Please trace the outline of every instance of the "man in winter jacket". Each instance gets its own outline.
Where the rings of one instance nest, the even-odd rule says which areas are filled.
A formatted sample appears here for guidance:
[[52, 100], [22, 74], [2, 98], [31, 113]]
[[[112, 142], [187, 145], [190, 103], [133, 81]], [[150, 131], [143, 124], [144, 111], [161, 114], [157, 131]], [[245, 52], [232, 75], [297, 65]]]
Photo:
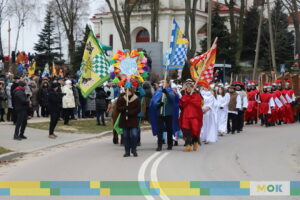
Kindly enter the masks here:
[[22, 81], [21, 82], [20, 80], [19, 85], [14, 91], [14, 108], [16, 112], [17, 116], [16, 124], [15, 129], [14, 136], [14, 140], [28, 139], [26, 138], [28, 137], [24, 136], [25, 129], [27, 125], [27, 110], [30, 102], [27, 97], [25, 93], [25, 89], [23, 88], [27, 85]]

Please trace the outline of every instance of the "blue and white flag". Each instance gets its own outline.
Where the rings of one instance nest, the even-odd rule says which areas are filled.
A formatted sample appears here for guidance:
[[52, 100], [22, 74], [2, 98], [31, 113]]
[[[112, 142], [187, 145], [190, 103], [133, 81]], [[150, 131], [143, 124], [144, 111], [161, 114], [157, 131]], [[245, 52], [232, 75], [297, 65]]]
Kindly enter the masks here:
[[45, 76], [49, 77], [50, 75], [49, 65], [48, 62], [45, 66], [44, 70], [42, 74], [42, 77], [47, 77]]
[[167, 61], [165, 64], [166, 67], [167, 65], [167, 70], [182, 69], [185, 64], [186, 58], [187, 60], [188, 41], [183, 35], [183, 34], [175, 19], [174, 18], [173, 23], [172, 35], [171, 37], [169, 53]]

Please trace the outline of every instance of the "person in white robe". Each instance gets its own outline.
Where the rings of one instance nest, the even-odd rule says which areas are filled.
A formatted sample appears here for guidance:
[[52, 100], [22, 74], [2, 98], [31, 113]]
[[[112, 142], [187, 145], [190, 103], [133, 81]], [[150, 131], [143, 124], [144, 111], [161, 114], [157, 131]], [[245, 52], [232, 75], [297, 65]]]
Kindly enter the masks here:
[[223, 87], [219, 87], [218, 89], [216, 99], [217, 97], [217, 120], [218, 132], [220, 136], [222, 136], [227, 133], [227, 129], [228, 111], [228, 106], [230, 99], [230, 95], [227, 93], [226, 93], [224, 88]]
[[212, 143], [216, 142], [218, 138], [216, 116], [215, 111], [216, 113], [216, 100], [213, 94], [207, 88], [203, 87], [201, 89], [201, 94], [204, 100], [204, 105], [202, 106], [203, 114], [204, 112], [203, 119], [203, 126], [201, 130], [201, 141], [203, 141], [205, 143]]

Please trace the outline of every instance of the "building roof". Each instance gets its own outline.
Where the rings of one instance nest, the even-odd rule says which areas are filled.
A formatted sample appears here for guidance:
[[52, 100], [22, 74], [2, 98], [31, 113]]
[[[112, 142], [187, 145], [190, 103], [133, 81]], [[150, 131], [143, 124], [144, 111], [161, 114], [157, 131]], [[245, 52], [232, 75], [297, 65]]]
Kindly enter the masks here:
[[[294, 24], [294, 22], [292, 16], [289, 16], [288, 18], [288, 22], [290, 25]], [[300, 10], [298, 13], [298, 19], [300, 22]]]
[[[220, 6], [219, 10], [219, 14], [225, 14], [229, 13], [229, 9], [227, 5], [226, 7], [226, 4], [215, 1], [212, 1], [212, 7], [213, 9], [217, 7], [218, 4]], [[234, 13], [235, 12], [239, 13], [240, 12], [240, 8], [235, 7], [234, 9]]]

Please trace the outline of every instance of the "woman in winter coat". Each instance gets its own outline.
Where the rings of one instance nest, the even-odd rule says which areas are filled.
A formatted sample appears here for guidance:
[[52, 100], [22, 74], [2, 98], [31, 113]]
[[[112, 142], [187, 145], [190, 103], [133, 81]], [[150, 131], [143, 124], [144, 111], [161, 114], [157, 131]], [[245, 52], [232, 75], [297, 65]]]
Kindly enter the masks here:
[[94, 91], [88, 96], [87, 101], [87, 107], [86, 109], [89, 114], [89, 117], [93, 118], [94, 114], [94, 113], [96, 110], [96, 92]]
[[63, 112], [64, 118], [64, 125], [69, 125], [69, 121], [75, 107], [75, 101], [73, 92], [72, 87], [72, 82], [69, 80], [67, 80], [64, 87], [62, 87], [62, 94], [64, 95], [62, 101]]
[[48, 117], [49, 113], [48, 115], [48, 99], [49, 89], [49, 85], [48, 81], [44, 81], [43, 83], [42, 81], [42, 85], [39, 91], [39, 103], [41, 107], [41, 113], [42, 117]]
[[5, 112], [6, 103], [7, 97], [5, 91], [5, 86], [3, 81], [0, 81], [0, 122], [4, 122], [4, 117], [3, 119]]
[[39, 90], [35, 81], [31, 81], [30, 85], [29, 85], [32, 95], [30, 99], [32, 104], [32, 108], [31, 113], [33, 118], [34, 112], [38, 113], [37, 114], [37, 117], [41, 117], [39, 115], [39, 107], [38, 94]]
[[7, 121], [11, 121], [12, 119], [11, 120], [12, 114], [13, 109], [12, 102], [11, 87], [13, 83], [9, 83], [6, 87], [7, 103], [8, 110], [7, 113]]
[[96, 89], [96, 104], [97, 120], [97, 125], [100, 125], [100, 118], [101, 116], [102, 125], [105, 126], [105, 124], [104, 115], [107, 108], [106, 100], [107, 96], [107, 94], [104, 90], [104, 88], [105, 87], [101, 86], [97, 88]]
[[[141, 110], [141, 107], [140, 102], [138, 98], [134, 93], [134, 92], [132, 88], [128, 89], [128, 98], [127, 100], [127, 95], [125, 93], [121, 94], [117, 101], [117, 109], [120, 114], [120, 116], [119, 127], [123, 129], [123, 135], [125, 151], [124, 157], [129, 157], [131, 152], [136, 158], [138, 155], [136, 149], [137, 143], [138, 131], [139, 123], [139, 119], [138, 115]], [[128, 106], [127, 104], [128, 101]]]

